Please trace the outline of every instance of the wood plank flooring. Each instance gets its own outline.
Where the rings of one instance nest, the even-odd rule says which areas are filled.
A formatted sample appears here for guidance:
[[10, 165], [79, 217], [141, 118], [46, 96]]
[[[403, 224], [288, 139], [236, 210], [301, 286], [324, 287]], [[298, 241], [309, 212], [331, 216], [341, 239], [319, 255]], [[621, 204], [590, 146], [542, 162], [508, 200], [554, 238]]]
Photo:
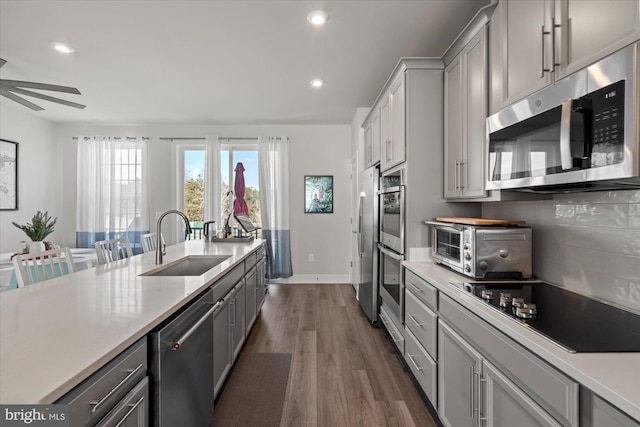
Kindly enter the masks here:
[[437, 426], [400, 361], [384, 330], [370, 326], [355, 297], [355, 291], [351, 285], [309, 284], [271, 284], [262, 310], [243, 348], [243, 352], [283, 352], [292, 354], [291, 367], [282, 417], [281, 426], [331, 427], [344, 426]]

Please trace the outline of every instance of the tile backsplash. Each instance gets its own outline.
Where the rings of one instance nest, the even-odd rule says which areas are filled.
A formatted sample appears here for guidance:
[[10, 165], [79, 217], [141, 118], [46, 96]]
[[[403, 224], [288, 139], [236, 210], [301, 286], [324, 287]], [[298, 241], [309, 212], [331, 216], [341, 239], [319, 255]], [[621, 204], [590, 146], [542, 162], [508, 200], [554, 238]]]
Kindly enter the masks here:
[[625, 190], [553, 195], [554, 200], [483, 203], [482, 217], [525, 220], [533, 229], [533, 272], [538, 278], [599, 299], [607, 301], [640, 314], [640, 190]]

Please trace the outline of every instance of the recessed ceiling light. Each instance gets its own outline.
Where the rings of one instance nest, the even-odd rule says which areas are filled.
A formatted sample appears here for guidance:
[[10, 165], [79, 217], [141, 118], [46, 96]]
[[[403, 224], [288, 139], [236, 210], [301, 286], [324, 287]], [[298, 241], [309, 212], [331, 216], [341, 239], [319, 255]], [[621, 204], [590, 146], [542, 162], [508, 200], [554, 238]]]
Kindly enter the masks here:
[[53, 47], [53, 48], [59, 52], [68, 54], [71, 53], [75, 52], [75, 49], [74, 49], [70, 46], [63, 43], [57, 42], [53, 42], [51, 43]]
[[328, 14], [326, 12], [319, 10], [311, 12], [307, 16], [307, 20], [312, 24], [318, 26], [325, 24], [328, 18]]
[[315, 79], [310, 82], [311, 86], [315, 88], [319, 88], [323, 86], [324, 82], [323, 80], [319, 79]]

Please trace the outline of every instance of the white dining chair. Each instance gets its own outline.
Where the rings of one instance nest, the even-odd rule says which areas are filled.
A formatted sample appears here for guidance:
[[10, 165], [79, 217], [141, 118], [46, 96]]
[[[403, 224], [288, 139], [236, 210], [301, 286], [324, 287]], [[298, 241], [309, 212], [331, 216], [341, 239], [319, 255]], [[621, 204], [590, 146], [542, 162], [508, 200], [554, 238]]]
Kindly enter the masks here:
[[39, 282], [72, 273], [77, 271], [70, 249], [67, 247], [56, 249], [41, 252], [16, 255], [12, 260], [16, 276], [18, 287], [23, 287], [27, 285]]
[[143, 252], [148, 252], [155, 251], [156, 247], [156, 238], [155, 233], [149, 233], [141, 235], [141, 241]]
[[121, 238], [118, 238], [95, 242], [95, 246], [98, 258], [98, 263], [101, 265], [105, 264], [133, 256], [133, 254], [129, 240], [126, 236]]

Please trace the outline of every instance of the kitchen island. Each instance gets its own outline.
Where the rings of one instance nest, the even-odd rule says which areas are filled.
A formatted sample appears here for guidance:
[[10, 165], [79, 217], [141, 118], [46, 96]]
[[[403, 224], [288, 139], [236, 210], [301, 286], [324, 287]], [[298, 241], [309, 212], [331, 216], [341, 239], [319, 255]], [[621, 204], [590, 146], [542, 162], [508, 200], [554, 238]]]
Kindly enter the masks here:
[[260, 248], [265, 241], [259, 239], [249, 243], [212, 243], [201, 240], [194, 240], [167, 247], [163, 265], [168, 265], [184, 257], [229, 255], [228, 259], [199, 276], [140, 276], [161, 267], [155, 264], [155, 252], [150, 252], [18, 289], [0, 293], [0, 404], [53, 403], [112, 359], [151, 331], [195, 298]]
[[580, 385], [580, 417], [586, 421], [573, 420], [581, 426], [591, 426], [590, 415], [585, 413], [591, 405], [595, 407], [601, 403], [596, 397], [592, 405], [588, 391], [592, 392], [632, 418], [635, 422], [620, 425], [636, 425], [640, 420], [640, 353], [629, 352], [615, 353], [571, 353], [515, 320], [503, 315], [481, 299], [451, 284], [470, 280], [431, 261], [423, 262], [404, 261], [404, 266], [437, 289], [441, 308], [445, 298], [471, 313], [477, 321], [488, 324], [520, 346]]

